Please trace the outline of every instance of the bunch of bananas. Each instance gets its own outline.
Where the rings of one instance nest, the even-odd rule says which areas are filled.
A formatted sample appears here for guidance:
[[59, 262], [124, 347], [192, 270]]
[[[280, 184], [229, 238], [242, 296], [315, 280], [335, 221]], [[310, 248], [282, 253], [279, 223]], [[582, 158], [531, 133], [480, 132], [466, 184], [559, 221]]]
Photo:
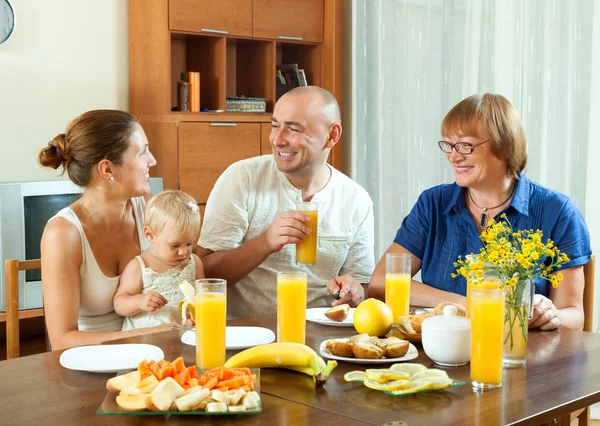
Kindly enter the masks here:
[[257, 368], [284, 368], [300, 372], [311, 376], [318, 385], [325, 383], [332, 371], [337, 365], [337, 361], [328, 361], [327, 363], [311, 348], [303, 344], [287, 342], [279, 342], [253, 347], [245, 350], [233, 356], [225, 363], [225, 367], [230, 368], [240, 367]]

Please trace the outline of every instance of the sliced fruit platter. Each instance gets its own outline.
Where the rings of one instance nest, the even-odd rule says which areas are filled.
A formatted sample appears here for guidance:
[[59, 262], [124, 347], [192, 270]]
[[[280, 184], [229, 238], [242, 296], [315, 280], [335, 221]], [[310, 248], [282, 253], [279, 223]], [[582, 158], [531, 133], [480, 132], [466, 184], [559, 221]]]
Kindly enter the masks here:
[[355, 371], [349, 372], [344, 375], [344, 379], [348, 382], [358, 382], [371, 389], [378, 390], [393, 396], [404, 396], [420, 392], [440, 390], [454, 386], [460, 386], [465, 384], [465, 382], [457, 382], [447, 376], [446, 371], [438, 369], [428, 369], [423, 364], [409, 363], [394, 364], [388, 369], [368, 369], [365, 371]]
[[194, 366], [186, 367], [181, 357], [171, 362], [163, 360], [158, 362], [145, 360], [140, 363], [137, 370], [108, 379], [106, 387], [110, 391], [97, 413], [108, 415], [131, 414], [141, 415], [148, 414], [227, 414], [260, 413], [262, 408], [259, 392], [260, 370], [245, 368], [229, 368], [221, 367], [209, 370], [199, 375]]

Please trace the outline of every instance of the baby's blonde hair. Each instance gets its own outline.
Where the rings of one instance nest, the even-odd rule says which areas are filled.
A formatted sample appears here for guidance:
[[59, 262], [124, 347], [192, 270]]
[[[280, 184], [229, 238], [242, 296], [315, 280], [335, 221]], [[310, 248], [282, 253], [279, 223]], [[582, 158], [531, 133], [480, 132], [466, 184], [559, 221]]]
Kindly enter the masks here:
[[159, 234], [166, 225], [171, 225], [177, 233], [193, 233], [198, 235], [200, 231], [201, 219], [198, 206], [194, 198], [184, 192], [177, 190], [166, 190], [153, 197], [147, 205], [145, 213], [144, 226], [149, 226], [155, 234]]

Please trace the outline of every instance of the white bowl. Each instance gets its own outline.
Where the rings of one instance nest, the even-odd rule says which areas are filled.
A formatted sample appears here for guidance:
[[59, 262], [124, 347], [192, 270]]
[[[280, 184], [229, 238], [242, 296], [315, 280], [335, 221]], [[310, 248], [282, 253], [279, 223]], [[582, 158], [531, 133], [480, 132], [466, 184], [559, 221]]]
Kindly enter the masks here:
[[457, 308], [451, 305], [444, 306], [444, 314], [429, 317], [424, 320], [422, 324], [422, 346], [427, 356], [437, 364], [445, 366], [459, 366], [464, 365], [470, 361], [470, 319], [463, 317], [457, 316]]

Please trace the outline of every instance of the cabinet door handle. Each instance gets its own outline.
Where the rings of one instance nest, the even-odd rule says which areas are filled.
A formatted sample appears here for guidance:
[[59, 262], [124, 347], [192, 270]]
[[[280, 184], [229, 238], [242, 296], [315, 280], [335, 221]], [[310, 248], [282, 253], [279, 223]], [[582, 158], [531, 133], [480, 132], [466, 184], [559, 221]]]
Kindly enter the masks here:
[[209, 126], [214, 127], [236, 127], [237, 125], [237, 123], [233, 123], [215, 122], [211, 122], [209, 125]]
[[289, 40], [302, 41], [303, 39], [302, 37], [284, 36], [280, 36], [277, 38], [284, 40]]
[[228, 34], [228, 31], [224, 30], [211, 29], [207, 28], [201, 28], [202, 33], [203, 32], [206, 32], [220, 34]]

